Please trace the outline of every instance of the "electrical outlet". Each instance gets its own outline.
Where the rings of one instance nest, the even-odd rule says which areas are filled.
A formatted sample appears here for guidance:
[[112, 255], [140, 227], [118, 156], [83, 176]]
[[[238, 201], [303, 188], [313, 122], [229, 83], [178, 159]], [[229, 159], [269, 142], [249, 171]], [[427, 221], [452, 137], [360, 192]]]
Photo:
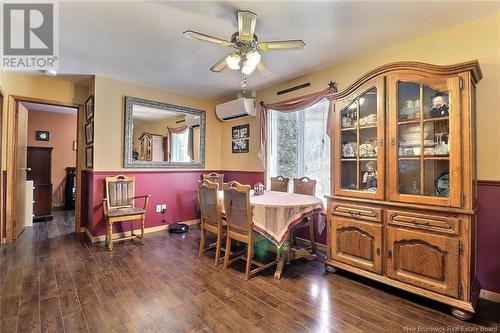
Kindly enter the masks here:
[[166, 204], [162, 204], [161, 206], [161, 210], [164, 214], [165, 213], [167, 209]]
[[161, 207], [163, 206], [160, 205], [156, 205], [156, 213], [161, 213], [162, 209]]

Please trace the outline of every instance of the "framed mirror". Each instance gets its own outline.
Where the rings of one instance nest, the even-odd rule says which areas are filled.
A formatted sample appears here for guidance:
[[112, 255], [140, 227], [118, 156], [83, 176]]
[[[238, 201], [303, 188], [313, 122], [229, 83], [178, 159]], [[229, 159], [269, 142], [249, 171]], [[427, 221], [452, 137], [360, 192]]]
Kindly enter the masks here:
[[124, 168], [204, 168], [205, 162], [205, 146], [206, 116], [204, 111], [191, 108], [146, 100], [127, 96], [125, 100]]

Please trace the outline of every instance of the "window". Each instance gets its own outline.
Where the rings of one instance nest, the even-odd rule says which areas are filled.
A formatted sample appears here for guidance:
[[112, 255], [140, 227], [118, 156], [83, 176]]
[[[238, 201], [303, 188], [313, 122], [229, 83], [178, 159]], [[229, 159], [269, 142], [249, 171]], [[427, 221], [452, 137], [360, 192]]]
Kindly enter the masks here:
[[269, 178], [280, 175], [291, 179], [306, 176], [317, 181], [316, 196], [321, 198], [325, 195], [330, 193], [330, 140], [326, 133], [326, 129], [329, 106], [329, 101], [325, 99], [310, 107], [296, 112], [288, 112], [270, 111], [270, 140], [268, 140], [269, 164]]
[[172, 162], [190, 162], [191, 160], [188, 154], [189, 129], [181, 133], [172, 133], [171, 136], [172, 143], [171, 144], [172, 158]]

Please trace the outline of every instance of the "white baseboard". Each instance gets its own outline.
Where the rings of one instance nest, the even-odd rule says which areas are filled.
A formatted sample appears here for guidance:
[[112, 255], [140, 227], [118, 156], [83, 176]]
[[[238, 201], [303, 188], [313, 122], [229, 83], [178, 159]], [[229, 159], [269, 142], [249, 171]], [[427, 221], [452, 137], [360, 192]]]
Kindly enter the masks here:
[[482, 289], [481, 289], [479, 297], [483, 299], [498, 303], [500, 303], [500, 293], [495, 292]]
[[[86, 228], [82, 226], [81, 231], [85, 233], [88, 239], [93, 243], [105, 241], [106, 235], [93, 236], [90, 231]], [[145, 228], [144, 232], [145, 234], [150, 233], [166, 230], [168, 230], [169, 225], [167, 224], [158, 226]], [[130, 235], [130, 230], [125, 232], [121, 232], [113, 233], [113, 238], [119, 238], [124, 237]], [[189, 225], [195, 225], [199, 224], [199, 218], [194, 220], [184, 221], [178, 223], [183, 223]], [[140, 228], [135, 228], [134, 231], [136, 233], [140, 232]]]

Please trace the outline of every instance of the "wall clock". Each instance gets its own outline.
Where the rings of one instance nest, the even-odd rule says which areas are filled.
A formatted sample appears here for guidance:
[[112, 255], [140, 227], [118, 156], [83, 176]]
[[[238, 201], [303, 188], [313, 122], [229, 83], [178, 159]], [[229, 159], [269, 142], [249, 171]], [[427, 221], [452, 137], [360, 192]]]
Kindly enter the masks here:
[[36, 131], [36, 140], [39, 141], [49, 141], [49, 132], [47, 131]]

